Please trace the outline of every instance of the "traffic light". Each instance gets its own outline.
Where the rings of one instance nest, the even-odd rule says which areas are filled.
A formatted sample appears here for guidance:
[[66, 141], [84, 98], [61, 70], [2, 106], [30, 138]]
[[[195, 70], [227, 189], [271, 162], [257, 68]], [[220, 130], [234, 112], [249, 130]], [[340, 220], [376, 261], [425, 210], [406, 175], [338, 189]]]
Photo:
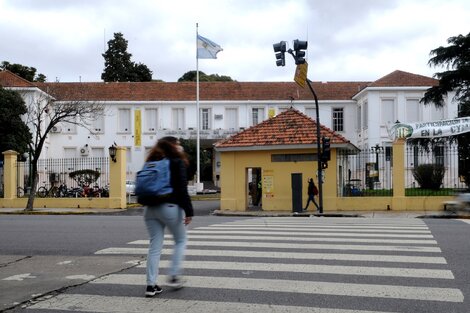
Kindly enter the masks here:
[[326, 137], [322, 137], [322, 149], [321, 160], [324, 162], [328, 161], [331, 159], [330, 144], [330, 138]]
[[327, 162], [323, 162], [322, 160], [321, 165], [321, 169], [327, 169], [328, 167], [328, 163]]
[[276, 59], [276, 65], [279, 66], [285, 66], [285, 57], [286, 47], [286, 43], [285, 41], [281, 41], [281, 42], [272, 45], [275, 53]]
[[305, 54], [306, 54], [305, 50], [307, 49], [308, 43], [307, 41], [301, 41], [297, 39], [293, 41], [295, 56], [295, 64], [297, 65], [306, 63], [305, 62]]

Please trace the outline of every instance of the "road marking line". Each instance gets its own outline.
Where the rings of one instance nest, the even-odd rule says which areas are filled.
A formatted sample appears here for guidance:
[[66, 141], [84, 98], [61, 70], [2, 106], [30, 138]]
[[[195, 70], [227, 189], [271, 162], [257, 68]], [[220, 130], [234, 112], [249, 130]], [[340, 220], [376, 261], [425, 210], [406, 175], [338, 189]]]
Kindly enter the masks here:
[[[453, 302], [463, 302], [464, 298], [462, 293], [459, 289], [451, 288], [443, 288], [418, 286], [416, 287], [410, 286], [346, 283], [287, 280], [239, 278], [227, 277], [219, 277], [187, 276], [187, 282], [184, 286], [200, 288], [265, 291], [272, 292], [279, 292], [279, 286], [282, 286], [282, 292], [293, 293], [332, 295], [339, 296], [366, 297], [432, 301]], [[91, 282], [93, 284], [115, 284], [142, 285], [145, 281], [145, 275], [133, 274], [111, 274], [111, 275], [100, 278]], [[162, 275], [158, 278], [163, 282], [169, 278], [168, 277]]]
[[[414, 244], [437, 245], [437, 240], [431, 240], [395, 239], [384, 239], [362, 238], [327, 238], [323, 237], [319, 238], [311, 237], [292, 237], [268, 236], [264, 237], [258, 236], [255, 241], [282, 241], [305, 242], [341, 242], [364, 243], [382, 243], [405, 244]], [[200, 235], [191, 234], [188, 239], [207, 239], [228, 240], [232, 239], [235, 240], [253, 240], [253, 237], [249, 236], [243, 236], [231, 235], [233, 236], [221, 235], [216, 236], [210, 235]], [[148, 245], [150, 240], [137, 240], [128, 243], [128, 244], [143, 245]], [[168, 239], [173, 239], [172, 235], [166, 233], [165, 238]]]
[[[266, 224], [260, 223], [251, 223], [237, 224], [230, 223], [226, 224], [214, 224], [206, 227], [210, 228], [231, 227], [252, 227], [262, 228], [266, 227], [287, 228], [293, 228], [291, 227], [306, 229], [321, 229], [325, 228], [344, 229], [358, 229], [383, 230], [381, 229], [390, 230], [401, 230], [406, 232], [406, 230], [429, 230], [428, 226], [368, 226], [346, 225], [327, 225], [323, 224], [319, 225], [305, 224], [289, 224], [281, 223], [277, 224], [273, 223]], [[201, 229], [204, 227], [199, 227], [196, 229]]]
[[187, 234], [246, 234], [259, 236], [268, 235], [297, 236], [297, 237], [304, 236], [316, 236], [339, 237], [370, 237], [377, 238], [381, 237], [388, 238], [434, 238], [432, 234], [394, 234], [372, 233], [357, 233], [349, 232], [345, 233], [341, 232], [328, 232], [306, 231], [299, 231], [291, 232], [283, 231], [249, 230], [251, 231], [243, 230], [203, 230], [195, 229], [193, 230], [189, 230]]
[[[438, 264], [447, 264], [445, 258], [441, 257], [417, 256], [395, 255], [382, 255], [360, 254], [350, 254], [314, 253], [302, 253], [290, 252], [268, 251], [248, 251], [211, 249], [187, 249], [185, 253], [188, 256], [230, 257], [257, 258], [286, 259], [328, 260], [351, 261], [384, 262], [403, 263]], [[133, 248], [112, 247], [100, 250], [94, 253], [99, 255], [106, 254], [146, 255], [148, 252], [148, 248]], [[172, 255], [172, 249], [162, 249], [162, 255]]]
[[[343, 229], [331, 227], [332, 228], [323, 228], [325, 229], [317, 228], [313, 230], [316, 232], [348, 232], [353, 233], [357, 232], [362, 233], [383, 233], [412, 234], [431, 234], [430, 230], [402, 230], [380, 229]], [[294, 231], [298, 230], [307, 231], [311, 229], [302, 228], [301, 230], [300, 227], [271, 227], [245, 226], [247, 225], [239, 226], [235, 226], [231, 225], [229, 226], [220, 226], [198, 227], [197, 230], [253, 230], [262, 231], [266, 230], [271, 231], [279, 230]]]
[[397, 313], [389, 311], [371, 311], [327, 308], [277, 305], [233, 302], [225, 302], [190, 300], [166, 299], [151, 299], [132, 297], [108, 296], [77, 294], [60, 294], [55, 297], [39, 302], [29, 307], [31, 309], [37, 309], [71, 311], [94, 312], [114, 313], [119, 312], [131, 313], [150, 312], [182, 312], [189, 313], [212, 312], [237, 313], [241, 312], [248, 313]]
[[[261, 263], [237, 262], [196, 261], [186, 261], [184, 263], [184, 268], [218, 270], [258, 271], [277, 272], [312, 273], [347, 275], [370, 276], [401, 277], [405, 277], [439, 279], [454, 279], [453, 273], [449, 270], [429, 269], [405, 268], [369, 267], [361, 266], [346, 266], [326, 265], [304, 264]], [[170, 268], [172, 262], [168, 260], [160, 260], [160, 267], [165, 268]], [[146, 262], [144, 262], [137, 267], [146, 268]]]
[[[442, 251], [439, 247], [419, 246], [392, 246], [370, 245], [352, 245], [330, 244], [319, 244], [297, 243], [282, 243], [260, 242], [221, 241], [193, 241], [189, 240], [186, 246], [196, 246], [211, 247], [215, 246], [220, 247], [231, 247], [254, 248], [268, 248], [291, 249], [309, 249], [332, 250], [342, 250], [365, 251], [405, 251], [410, 252], [433, 253], [438, 253]], [[164, 243], [169, 245], [173, 244], [173, 240], [165, 240]]]

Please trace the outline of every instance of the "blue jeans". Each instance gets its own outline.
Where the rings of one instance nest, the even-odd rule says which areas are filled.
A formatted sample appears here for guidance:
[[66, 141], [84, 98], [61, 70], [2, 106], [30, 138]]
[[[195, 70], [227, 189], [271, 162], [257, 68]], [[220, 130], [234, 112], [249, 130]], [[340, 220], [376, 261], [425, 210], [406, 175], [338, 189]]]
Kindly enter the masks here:
[[154, 286], [158, 280], [160, 258], [163, 245], [165, 227], [167, 226], [172, 234], [175, 244], [172, 259], [172, 265], [168, 274], [172, 276], [181, 275], [181, 265], [184, 258], [184, 254], [186, 245], [186, 230], [183, 221], [183, 210], [178, 205], [169, 203], [164, 203], [160, 205], [145, 208], [144, 216], [145, 222], [150, 239], [149, 252], [148, 250], [146, 277], [147, 285]]

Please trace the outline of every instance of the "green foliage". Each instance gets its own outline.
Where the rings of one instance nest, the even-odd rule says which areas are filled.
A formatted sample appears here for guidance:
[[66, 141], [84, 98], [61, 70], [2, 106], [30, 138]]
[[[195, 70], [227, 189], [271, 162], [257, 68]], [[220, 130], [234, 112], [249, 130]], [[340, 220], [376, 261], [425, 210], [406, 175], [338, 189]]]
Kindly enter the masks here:
[[[196, 157], [197, 145], [196, 140], [184, 139], [180, 138], [179, 140], [184, 150], [188, 157], [189, 162], [188, 173], [188, 180], [193, 180], [197, 170], [197, 155]], [[200, 157], [200, 161], [201, 181], [207, 180], [212, 180], [212, 154], [210, 150], [201, 150]]]
[[188, 157], [189, 162], [188, 171], [188, 180], [193, 180], [197, 169], [196, 160], [197, 162], [196, 152], [197, 148], [195, 140], [184, 139], [180, 138], [179, 140], [184, 150]]
[[[214, 74], [208, 75], [201, 71], [199, 71], [199, 81], [203, 82], [206, 81], [233, 81], [232, 77], [222, 75]], [[197, 79], [197, 72], [195, 71], [187, 71], [183, 76], [178, 79], [178, 82], [193, 81], [194, 83]]]
[[445, 168], [443, 165], [433, 164], [422, 164], [414, 168], [412, 172], [413, 176], [420, 186], [420, 188], [425, 189], [438, 190], [442, 184], [445, 172]]
[[75, 180], [80, 187], [83, 187], [92, 185], [100, 177], [100, 173], [98, 171], [89, 169], [85, 169], [83, 170], [79, 170], [69, 173], [70, 178]]
[[105, 68], [101, 76], [102, 79], [106, 82], [135, 82], [152, 81], [152, 71], [145, 65], [141, 63], [137, 64], [131, 61], [132, 54], [127, 52], [128, 42], [124, 37], [122, 33], [114, 33], [114, 39], [108, 41], [108, 50], [102, 55], [105, 60]]
[[[437, 73], [433, 76], [439, 80], [439, 84], [427, 90], [421, 102], [425, 104], [433, 103], [438, 107], [443, 107], [445, 96], [452, 91], [456, 92], [455, 100], [459, 102], [458, 111], [458, 117], [470, 117], [470, 33], [465, 35], [459, 35], [448, 39], [449, 46], [437, 48], [431, 51], [432, 58], [427, 62], [431, 66], [443, 66], [449, 70]], [[466, 184], [470, 189], [470, 133], [465, 133], [449, 139], [453, 140], [457, 139], [459, 154], [459, 175], [463, 177]]]
[[13, 73], [29, 81], [34, 82], [45, 82], [46, 80], [46, 76], [42, 74], [38, 74], [36, 77], [36, 68], [32, 67], [25, 66], [20, 64], [15, 64], [17, 63], [12, 64], [6, 61], [3, 61], [0, 66], [1, 71], [2, 70], [8, 70]]
[[[27, 108], [22, 98], [18, 92], [4, 89], [0, 86], [0, 152], [8, 150], [14, 150], [22, 154], [29, 151], [28, 145], [31, 141], [32, 135], [27, 125], [22, 121], [21, 116], [27, 113]], [[3, 154], [0, 158], [3, 159]]]

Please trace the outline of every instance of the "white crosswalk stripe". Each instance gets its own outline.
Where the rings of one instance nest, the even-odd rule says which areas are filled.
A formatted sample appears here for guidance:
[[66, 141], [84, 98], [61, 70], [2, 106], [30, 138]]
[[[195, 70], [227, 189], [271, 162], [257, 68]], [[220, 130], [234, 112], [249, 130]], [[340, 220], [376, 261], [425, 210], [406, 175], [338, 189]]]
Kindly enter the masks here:
[[[34, 309], [93, 312], [154, 312], [158, 306], [158, 312], [257, 312], [370, 313], [403, 313], [403, 307], [395, 311], [390, 303], [402, 305], [408, 301], [414, 305], [422, 300], [434, 303], [463, 303], [464, 297], [461, 291], [453, 286], [454, 274], [446, 267], [447, 263], [437, 242], [425, 223], [419, 220], [377, 219], [366, 220], [334, 218], [254, 218], [196, 228], [188, 231], [187, 259], [184, 264], [187, 279], [186, 290], [194, 290], [191, 297], [187, 299], [188, 293], [175, 293], [182, 298], [166, 297], [165, 292], [154, 299], [132, 296], [92, 294], [63, 294], [38, 302], [29, 308]], [[92, 281], [89, 286], [145, 286], [145, 261], [129, 273], [111, 274]], [[134, 240], [125, 247], [112, 247], [97, 251], [96, 255], [147, 255], [148, 240]], [[318, 298], [323, 305], [289, 305], [263, 300], [267, 295], [281, 292], [291, 298], [306, 296]], [[197, 290], [229, 290], [236, 293], [245, 292], [255, 295], [254, 300], [244, 303], [243, 298], [233, 299], [204, 297], [205, 291], [198, 295]], [[171, 237], [166, 234], [160, 267], [163, 274], [170, 267]], [[366, 300], [381, 299], [385, 304], [370, 308], [361, 303]], [[332, 299], [344, 297], [363, 300], [340, 305]], [[160, 274], [159, 280], [165, 289], [166, 277]]]

